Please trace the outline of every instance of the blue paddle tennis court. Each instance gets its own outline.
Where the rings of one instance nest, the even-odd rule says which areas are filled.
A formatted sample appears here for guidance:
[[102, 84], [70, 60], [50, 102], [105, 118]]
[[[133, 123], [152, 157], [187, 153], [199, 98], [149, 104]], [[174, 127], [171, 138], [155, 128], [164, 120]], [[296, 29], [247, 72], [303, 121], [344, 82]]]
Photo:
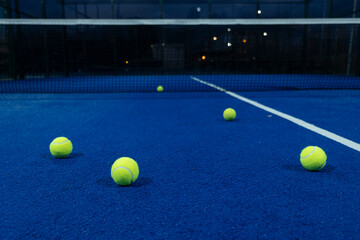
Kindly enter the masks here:
[[[355, 239], [360, 238], [359, 200], [360, 190], [360, 144], [360, 107], [359, 77], [353, 77], [302, 75], [222, 76], [221, 81], [215, 76], [156, 76], [71, 78], [38, 80], [0, 81], [0, 128], [2, 132], [0, 139], [0, 193], [0, 235], [2, 239]], [[116, 159], [124, 156], [133, 158], [139, 164], [140, 174], [138, 180], [129, 186], [121, 187], [114, 182], [110, 174], [111, 166]], [[300, 151], [307, 146], [319, 146], [327, 153], [327, 165], [318, 172], [306, 171], [300, 163]], [[74, 148], [69, 158], [57, 159], [50, 154], [49, 144], [57, 136], [65, 136], [72, 141]], [[255, 79], [262, 79], [259, 88], [268, 82], [268, 91], [247, 91], [246, 81], [257, 87]], [[221, 113], [231, 106], [237, 114], [235, 121], [225, 121]], [[330, 89], [317, 89], [316, 83], [327, 83]], [[158, 85], [164, 86], [164, 92], [155, 92]], [[88, 88], [76, 88], [85, 82]], [[313, 87], [306, 83], [306, 79], [311, 79]], [[91, 89], [103, 89], [97, 94]]]

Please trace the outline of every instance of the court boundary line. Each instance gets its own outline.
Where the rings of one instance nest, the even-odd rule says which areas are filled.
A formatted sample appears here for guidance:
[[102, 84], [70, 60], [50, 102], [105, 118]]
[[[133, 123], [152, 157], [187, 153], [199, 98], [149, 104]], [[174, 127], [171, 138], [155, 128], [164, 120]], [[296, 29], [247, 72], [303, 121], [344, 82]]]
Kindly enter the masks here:
[[61, 26], [92, 25], [111, 25], [118, 26], [122, 25], [126, 26], [137, 25], [224, 25], [228, 26], [233, 25], [307, 25], [334, 24], [338, 25], [347, 24], [360, 24], [360, 18], [289, 18], [251, 19], [244, 19], [240, 18], [232, 19], [22, 19], [24, 18], [16, 19], [2, 18], [4, 19], [0, 19], [0, 25], [57, 25]]
[[359, 152], [360, 152], [360, 144], [336, 134], [319, 127], [295, 117], [266, 106], [250, 99], [244, 97], [233, 92], [227, 90], [216, 85], [202, 80], [191, 75], [191, 79], [192, 79], [203, 84], [211, 87], [227, 94], [237, 99], [268, 112], [296, 124], [297, 125], [316, 133], [334, 141], [346, 146]]

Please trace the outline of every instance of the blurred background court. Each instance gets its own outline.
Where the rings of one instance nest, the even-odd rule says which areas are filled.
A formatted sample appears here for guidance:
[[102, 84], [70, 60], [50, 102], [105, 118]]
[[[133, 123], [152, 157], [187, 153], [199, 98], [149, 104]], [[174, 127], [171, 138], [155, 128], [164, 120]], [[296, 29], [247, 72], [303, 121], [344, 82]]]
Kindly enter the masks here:
[[[131, 0], [0, 0], [0, 239], [309, 239], [360, 239], [359, 196], [360, 104], [360, 5], [357, 0]], [[111, 178], [110, 169], [113, 162], [123, 156], [135, 158], [140, 168], [140, 178], [129, 187], [118, 187]], [[308, 172], [300, 165], [299, 154], [307, 146], [320, 146], [328, 156], [327, 166], [320, 172]], [[66, 136], [73, 142], [74, 151], [69, 158], [59, 160], [52, 157], [48, 148], [51, 140], [59, 136]], [[235, 122], [226, 122], [222, 116], [223, 110], [230, 107], [238, 113]], [[159, 85], [164, 86], [164, 93], [155, 91]]]

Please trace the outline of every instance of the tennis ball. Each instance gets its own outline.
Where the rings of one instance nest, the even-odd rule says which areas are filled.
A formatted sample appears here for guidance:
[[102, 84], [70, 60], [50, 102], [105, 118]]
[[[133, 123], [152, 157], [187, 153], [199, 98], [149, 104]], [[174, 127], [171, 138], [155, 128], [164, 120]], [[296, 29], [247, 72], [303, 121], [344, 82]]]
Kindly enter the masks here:
[[157, 89], [158, 92], [163, 92], [164, 88], [162, 86], [158, 86]]
[[316, 146], [309, 146], [302, 150], [302, 151], [300, 155], [300, 161], [304, 168], [310, 171], [317, 171], [322, 169], [326, 164], [327, 157], [324, 151], [320, 148]]
[[117, 159], [113, 164], [111, 170], [111, 175], [114, 181], [118, 184], [124, 186], [129, 185], [137, 180], [139, 174], [139, 170], [137, 162], [132, 159], [128, 157], [124, 157]]
[[66, 157], [72, 152], [73, 148], [71, 141], [65, 137], [57, 137], [59, 138], [55, 138], [51, 143], [49, 147], [52, 155], [57, 158], [64, 158]]
[[230, 121], [234, 120], [236, 118], [236, 114], [235, 110], [231, 108], [227, 108], [223, 113], [223, 116], [225, 120]]

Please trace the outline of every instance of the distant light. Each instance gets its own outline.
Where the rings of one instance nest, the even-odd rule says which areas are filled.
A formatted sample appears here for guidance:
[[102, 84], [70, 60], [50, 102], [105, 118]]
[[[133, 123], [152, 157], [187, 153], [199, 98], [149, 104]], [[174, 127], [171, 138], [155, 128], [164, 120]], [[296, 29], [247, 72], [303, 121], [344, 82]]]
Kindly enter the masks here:
[[213, 40], [216, 41], [217, 39], [216, 35], [215, 37], [214, 35]]
[[202, 57], [202, 60], [205, 60], [206, 58], [206, 56], [204, 54]]
[[244, 39], [243, 38], [242, 43], [246, 44], [244, 43], [247, 43], [247, 41], [248, 40]]
[[149, 46], [152, 48], [154, 48], [154, 45], [152, 44]]
[[263, 35], [264, 36], [266, 37], [268, 35], [267, 32], [264, 32]]
[[231, 47], [232, 45], [229, 41], [227, 44], [228, 47]]
[[129, 64], [129, 61], [127, 60], [124, 62], [127, 64]]
[[259, 15], [262, 13], [261, 10], [258, 10], [257, 13]]
[[165, 43], [160, 44], [164, 47], [165, 45]]
[[227, 31], [230, 32], [231, 32], [231, 28], [228, 28]]
[[202, 10], [200, 9], [202, 8], [198, 7], [196, 8], [197, 12], [200, 12]]

